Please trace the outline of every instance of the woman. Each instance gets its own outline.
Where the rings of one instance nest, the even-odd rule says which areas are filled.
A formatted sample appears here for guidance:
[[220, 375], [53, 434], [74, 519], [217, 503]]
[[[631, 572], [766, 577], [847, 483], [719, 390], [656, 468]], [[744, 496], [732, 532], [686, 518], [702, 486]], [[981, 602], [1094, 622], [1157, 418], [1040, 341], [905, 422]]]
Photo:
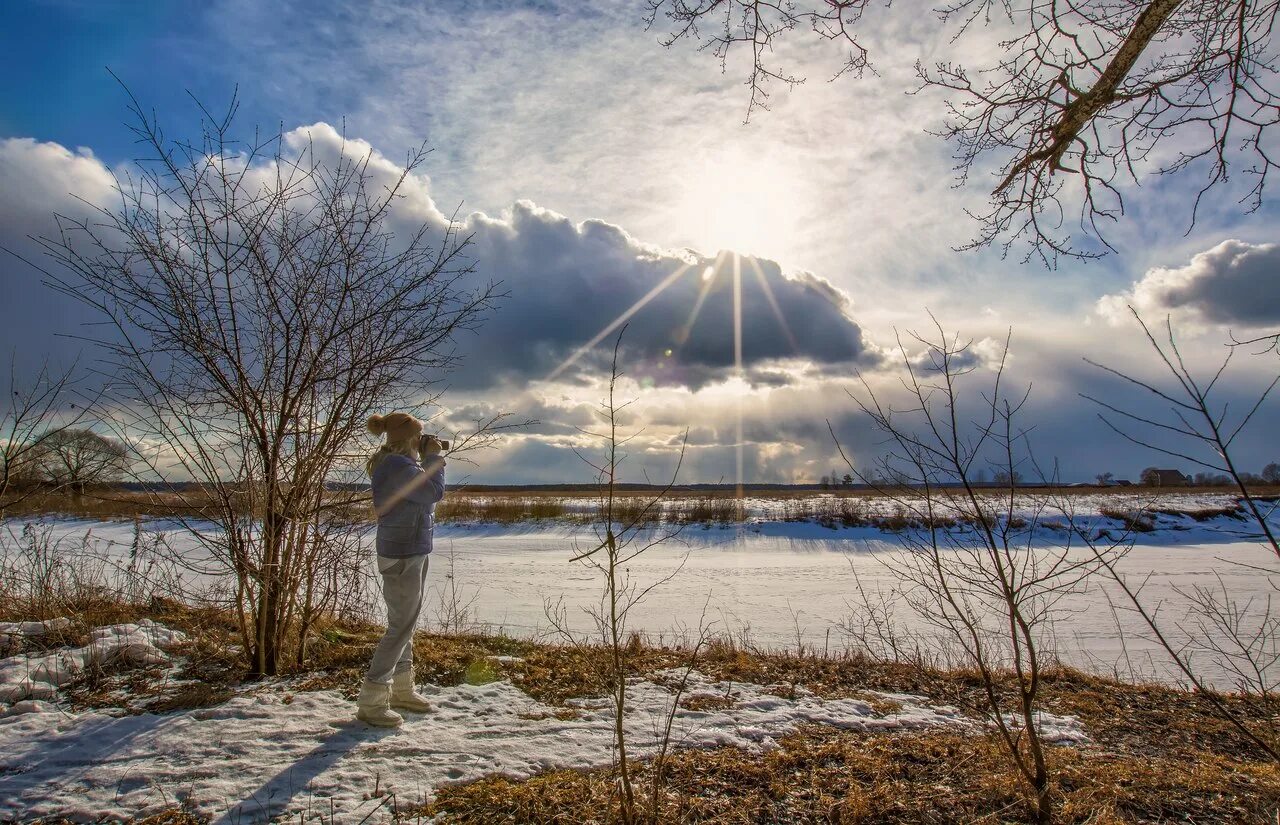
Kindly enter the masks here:
[[423, 423], [407, 413], [394, 412], [384, 416], [373, 415], [366, 424], [373, 435], [386, 435], [386, 441], [368, 461], [377, 523], [376, 550], [387, 614], [387, 628], [375, 651], [357, 700], [357, 718], [374, 726], [395, 727], [404, 721], [392, 708], [422, 713], [431, 710], [428, 702], [414, 690], [413, 661], [413, 638], [422, 608], [429, 555], [432, 549], [433, 508], [444, 495], [444, 461], [440, 455], [441, 445], [434, 436], [423, 436]]

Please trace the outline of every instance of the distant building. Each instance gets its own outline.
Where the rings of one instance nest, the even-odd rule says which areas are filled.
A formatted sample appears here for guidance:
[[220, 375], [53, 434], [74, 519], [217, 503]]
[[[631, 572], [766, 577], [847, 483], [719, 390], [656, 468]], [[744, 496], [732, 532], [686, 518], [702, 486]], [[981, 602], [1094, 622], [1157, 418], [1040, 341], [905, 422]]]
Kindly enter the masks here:
[[1188, 486], [1193, 479], [1177, 470], [1171, 469], [1163, 469], [1151, 467], [1144, 470], [1141, 475], [1141, 483], [1148, 486], [1168, 487], [1177, 486]]

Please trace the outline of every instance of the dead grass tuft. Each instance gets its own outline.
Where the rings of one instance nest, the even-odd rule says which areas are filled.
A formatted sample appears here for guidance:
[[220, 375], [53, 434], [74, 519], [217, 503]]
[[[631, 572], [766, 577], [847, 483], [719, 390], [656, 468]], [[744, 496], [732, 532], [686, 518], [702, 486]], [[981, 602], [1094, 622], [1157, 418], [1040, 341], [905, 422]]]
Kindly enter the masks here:
[[1145, 533], [1152, 532], [1155, 528], [1154, 519], [1150, 513], [1140, 510], [1126, 510], [1106, 506], [1102, 506], [1098, 509], [1102, 516], [1122, 523], [1127, 531]]
[[[814, 726], [783, 739], [778, 748], [760, 754], [732, 748], [678, 751], [667, 760], [667, 791], [659, 801], [656, 821], [737, 824], [768, 822], [913, 823], [993, 821], [1026, 823], [1030, 814], [999, 744], [989, 737], [938, 730], [908, 733], [866, 734]], [[1241, 764], [1213, 755], [1200, 760], [1142, 758], [1054, 746], [1049, 756], [1060, 779], [1055, 792], [1061, 821], [1079, 823], [1161, 821], [1266, 822], [1280, 802], [1280, 769], [1273, 765]], [[590, 771], [556, 770], [520, 782], [498, 777], [440, 790], [434, 803], [422, 812], [448, 823], [610, 821], [616, 817], [611, 771], [599, 769]], [[636, 787], [649, 789], [650, 764], [639, 765]]]

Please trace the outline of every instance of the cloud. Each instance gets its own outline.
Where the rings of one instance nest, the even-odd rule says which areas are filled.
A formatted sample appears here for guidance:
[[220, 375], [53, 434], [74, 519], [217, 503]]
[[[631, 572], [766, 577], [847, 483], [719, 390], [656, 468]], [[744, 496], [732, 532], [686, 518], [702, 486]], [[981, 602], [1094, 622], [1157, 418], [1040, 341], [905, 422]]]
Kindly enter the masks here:
[[[735, 265], [730, 254], [712, 260], [687, 251], [669, 251], [641, 242], [620, 227], [597, 219], [578, 222], [528, 201], [519, 201], [498, 217], [475, 212], [460, 223], [461, 234], [470, 236], [477, 281], [499, 281], [506, 296], [476, 335], [467, 335], [457, 342], [464, 366], [449, 378], [451, 387], [477, 389], [546, 378], [616, 319], [641, 304], [629, 320], [624, 342], [626, 370], [653, 383], [698, 386], [725, 379], [735, 369], [734, 296], [735, 268], [741, 285], [742, 363], [748, 380], [777, 386], [792, 373], [777, 367], [780, 362], [825, 365], [874, 363], [878, 356], [851, 317], [851, 298], [825, 280], [812, 274], [785, 275], [776, 262], [745, 257]], [[1, 243], [34, 259], [41, 257], [22, 236], [52, 232], [50, 213], [87, 210], [70, 192], [92, 203], [107, 203], [113, 183], [111, 172], [87, 150], [75, 154], [56, 144], [22, 139], [0, 143], [0, 167], [8, 184], [0, 197]], [[367, 157], [376, 188], [399, 179], [404, 169], [368, 145], [322, 122], [288, 131], [283, 137], [287, 153], [309, 144], [320, 158], [333, 162], [340, 155]], [[439, 230], [450, 222], [434, 201], [428, 177], [414, 172], [404, 182], [392, 216], [392, 230], [405, 237], [411, 227], [425, 223]], [[611, 340], [602, 340], [597, 352], [581, 354], [563, 374], [566, 381], [599, 372]], [[24, 275], [5, 276], [28, 284], [26, 300], [48, 303], [53, 297], [24, 266]], [[62, 317], [42, 306], [27, 317], [46, 319]], [[251, 172], [269, 177], [264, 165]], [[14, 344], [24, 335], [13, 332]]]
[[[470, 237], [478, 278], [499, 281], [506, 296], [477, 333], [458, 342], [465, 366], [449, 379], [454, 388], [476, 388], [546, 378], [572, 360], [571, 368], [558, 374], [571, 381], [580, 373], [599, 374], [613, 337], [602, 338], [593, 353], [574, 354], [629, 311], [623, 346], [625, 369], [656, 384], [681, 384], [695, 387], [727, 378], [735, 370], [734, 283], [740, 284], [742, 366], [748, 381], [777, 385], [789, 375], [775, 367], [780, 361], [825, 366], [879, 363], [879, 353], [865, 341], [860, 327], [852, 318], [853, 300], [835, 285], [812, 273], [785, 274], [775, 261], [726, 253], [711, 259], [688, 250], [668, 250], [640, 241], [621, 227], [595, 218], [579, 222], [523, 199], [496, 217], [477, 211], [461, 221], [460, 234]], [[284, 142], [295, 149], [309, 143], [320, 157], [334, 160], [344, 151], [350, 156], [370, 156], [369, 168], [377, 184], [389, 184], [399, 177], [402, 168], [361, 140], [345, 137], [328, 124], [318, 123], [286, 133]], [[427, 177], [415, 174], [407, 178], [393, 221], [406, 232], [419, 222], [441, 228], [449, 222], [433, 198]]]
[[56, 365], [68, 363], [83, 347], [82, 342], [61, 336], [80, 333], [80, 325], [96, 319], [86, 308], [53, 292], [43, 284], [41, 273], [23, 260], [42, 266], [48, 263], [34, 238], [54, 236], [58, 230], [52, 214], [56, 212], [78, 221], [91, 215], [95, 207], [109, 202], [114, 181], [111, 171], [86, 147], [72, 151], [56, 143], [40, 142], [30, 138], [0, 139], [0, 290], [4, 295], [4, 319], [0, 326], [0, 356], [7, 364], [9, 352], [26, 352], [30, 357], [18, 366], [20, 374], [38, 366], [45, 355]]
[[1280, 322], [1280, 244], [1252, 244], [1238, 240], [1226, 240], [1207, 250], [1193, 256], [1187, 265], [1179, 268], [1152, 268], [1126, 292], [1104, 296], [1098, 301], [1097, 312], [1113, 324], [1129, 321], [1128, 307], [1132, 305], [1141, 315], [1161, 315], [1177, 313], [1194, 322], [1206, 325], [1226, 324], [1249, 327], [1271, 326]]
[[[733, 326], [733, 260], [655, 246], [618, 224], [598, 219], [578, 221], [524, 199], [499, 214], [474, 213], [461, 220], [461, 229], [472, 236], [478, 278], [499, 280], [508, 296], [477, 334], [458, 341], [465, 365], [451, 377], [441, 423], [464, 430], [469, 422], [503, 411], [541, 422], [478, 458], [473, 480], [491, 482], [589, 480], [590, 470], [573, 451], [590, 441], [580, 430], [591, 425], [603, 391], [599, 381], [609, 339], [548, 382], [546, 377], [613, 321], [649, 296], [629, 320], [621, 397], [636, 399], [629, 424], [646, 430], [634, 443], [631, 480], [666, 477], [673, 469], [684, 429], [692, 428], [681, 477], [691, 482], [734, 479], [740, 415], [745, 478], [754, 482], [815, 480], [838, 464], [827, 420], [860, 467], [885, 448], [843, 390], [854, 367], [888, 393], [899, 375], [899, 366], [869, 341], [857, 316], [871, 306], [891, 307], [908, 326], [920, 323], [924, 299], [907, 286], [894, 293], [872, 285], [843, 289], [820, 275], [786, 271], [774, 261], [744, 256], [737, 265], [741, 284], [743, 376], [736, 379]], [[1074, 319], [1043, 312], [1017, 322], [1015, 380], [1036, 381], [1036, 418], [1046, 456], [1063, 455], [1068, 478], [1086, 478], [1103, 468], [1126, 474], [1152, 460], [1106, 436], [1077, 394], [1097, 378], [1071, 371], [1081, 354], [1117, 359], [1125, 351], [1118, 334], [1098, 343], [1107, 353], [1081, 350], [1089, 342]], [[94, 202], [107, 202], [112, 171], [89, 152], [24, 139], [0, 142], [0, 244], [22, 244], [24, 235], [50, 232], [49, 212], [84, 208], [67, 195], [74, 190]], [[1197, 255], [1162, 281], [1149, 274], [1128, 294], [1213, 319], [1215, 312], [1276, 318], [1260, 289], [1275, 248], [1233, 241]], [[39, 286], [39, 278], [10, 257], [0, 272], [7, 297], [4, 340], [42, 354], [57, 343], [53, 333], [77, 333], [79, 307]], [[322, 122], [290, 132], [285, 139], [293, 148], [308, 138], [319, 153], [371, 154], [369, 167], [379, 185], [399, 177], [401, 165]], [[940, 316], [947, 329], [975, 339], [967, 363], [989, 369], [1004, 343], [1000, 319], [972, 316], [963, 305], [947, 305]], [[449, 223], [429, 177], [411, 175], [392, 216], [395, 233], [424, 222], [438, 229]], [[1269, 448], [1262, 436], [1241, 446], [1259, 456]], [[1250, 287], [1251, 307], [1232, 300], [1244, 284]], [[951, 287], [956, 293], [981, 291], [969, 281]], [[693, 326], [687, 322], [706, 289]], [[654, 287], [670, 279], [668, 287], [650, 296]]]
[[[656, 383], [698, 386], [727, 377], [735, 366], [734, 281], [740, 284], [742, 364], [746, 368], [787, 359], [824, 364], [873, 363], [877, 357], [850, 316], [851, 300], [830, 284], [812, 275], [785, 276], [776, 262], [726, 255], [714, 260], [689, 253], [659, 252], [638, 242], [619, 227], [592, 219], [581, 223], [521, 201], [502, 217], [472, 216], [466, 228], [474, 233], [475, 255], [482, 272], [500, 279], [509, 296], [475, 339], [467, 343], [468, 371], [482, 371], [484, 380], [546, 377], [571, 358], [580, 347], [632, 310], [623, 339], [626, 367], [633, 375], [640, 371]], [[612, 333], [599, 342], [597, 354], [573, 363], [589, 372], [597, 372], [613, 338]], [[761, 381], [776, 382], [779, 375], [760, 371]], [[473, 385], [482, 377], [472, 374], [466, 382]]]

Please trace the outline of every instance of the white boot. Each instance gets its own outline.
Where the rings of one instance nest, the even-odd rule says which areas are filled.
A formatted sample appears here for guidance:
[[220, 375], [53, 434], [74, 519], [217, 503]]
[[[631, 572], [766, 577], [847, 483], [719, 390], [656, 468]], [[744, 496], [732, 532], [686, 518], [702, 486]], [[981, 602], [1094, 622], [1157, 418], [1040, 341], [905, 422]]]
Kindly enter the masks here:
[[403, 718], [389, 708], [389, 704], [391, 689], [389, 685], [366, 681], [362, 683], [360, 693], [357, 699], [357, 719], [378, 727], [395, 727], [402, 724]]
[[414, 679], [412, 670], [394, 674], [391, 689], [390, 706], [416, 713], [425, 713], [430, 711], [431, 707], [427, 700], [415, 691]]

